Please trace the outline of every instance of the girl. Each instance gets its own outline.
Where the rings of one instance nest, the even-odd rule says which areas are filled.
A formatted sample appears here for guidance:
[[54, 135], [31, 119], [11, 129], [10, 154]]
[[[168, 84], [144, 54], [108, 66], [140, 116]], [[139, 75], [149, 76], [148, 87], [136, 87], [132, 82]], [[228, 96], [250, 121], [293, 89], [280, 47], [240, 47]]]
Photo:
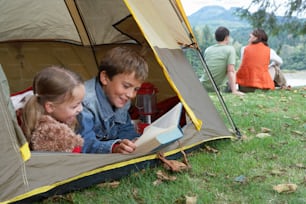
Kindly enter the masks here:
[[77, 135], [73, 132], [76, 125], [76, 117], [82, 110], [82, 100], [85, 94], [85, 89], [83, 81], [79, 75], [65, 68], [57, 66], [52, 66], [44, 69], [35, 76], [33, 82], [33, 91], [34, 95], [28, 100], [23, 110], [23, 119], [22, 128], [30, 145], [31, 150], [40, 151], [80, 152], [83, 144], [83, 140], [80, 135]]

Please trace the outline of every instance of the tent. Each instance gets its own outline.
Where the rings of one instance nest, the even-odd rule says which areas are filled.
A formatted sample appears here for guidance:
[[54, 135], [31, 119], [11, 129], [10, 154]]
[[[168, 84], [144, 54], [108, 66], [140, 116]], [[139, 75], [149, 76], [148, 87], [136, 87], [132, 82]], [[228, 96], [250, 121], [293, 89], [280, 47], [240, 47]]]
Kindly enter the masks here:
[[150, 66], [150, 75], [148, 81], [156, 85], [159, 90], [158, 101], [177, 95], [186, 112], [187, 123], [183, 130], [184, 135], [180, 142], [173, 143], [162, 150], [168, 158], [177, 158], [181, 156], [181, 150], [188, 152], [202, 145], [207, 141], [232, 137], [205, 90], [199, 81], [183, 52], [181, 45], [188, 45], [196, 43], [186, 16], [179, 0], [92, 0], [88, 1], [76, 0], [0, 0], [0, 63], [3, 70], [1, 81], [0, 98], [0, 132], [1, 136], [0, 145], [1, 160], [0, 177], [0, 203], [30, 202], [56, 194], [60, 194], [90, 186], [95, 184], [120, 178], [127, 175], [133, 171], [158, 164], [157, 154], [145, 154], [141, 153], [128, 155], [114, 154], [84, 154], [62, 153], [31, 152], [23, 134], [18, 125], [15, 117], [10, 110], [10, 101], [8, 97], [8, 92], [13, 93], [24, 89], [30, 86], [35, 73], [48, 65], [59, 64], [74, 70], [87, 79], [96, 75], [98, 63], [105, 51], [115, 46], [124, 45], [139, 50], [143, 53]]

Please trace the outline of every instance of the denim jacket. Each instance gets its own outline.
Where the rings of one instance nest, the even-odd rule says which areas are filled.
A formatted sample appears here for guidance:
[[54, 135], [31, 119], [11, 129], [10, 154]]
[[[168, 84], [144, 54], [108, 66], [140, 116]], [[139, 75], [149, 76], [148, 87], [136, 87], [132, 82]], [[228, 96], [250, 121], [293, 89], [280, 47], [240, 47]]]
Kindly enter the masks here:
[[116, 109], [114, 110], [106, 97], [101, 85], [97, 79], [94, 78], [85, 82], [86, 93], [82, 103], [83, 103], [83, 111], [78, 115], [79, 127], [78, 133], [84, 138], [84, 144], [82, 148], [83, 153], [112, 153], [112, 147], [114, 144], [122, 139], [127, 139], [132, 140], [140, 135], [135, 130], [128, 112], [130, 105], [130, 101], [122, 108]]

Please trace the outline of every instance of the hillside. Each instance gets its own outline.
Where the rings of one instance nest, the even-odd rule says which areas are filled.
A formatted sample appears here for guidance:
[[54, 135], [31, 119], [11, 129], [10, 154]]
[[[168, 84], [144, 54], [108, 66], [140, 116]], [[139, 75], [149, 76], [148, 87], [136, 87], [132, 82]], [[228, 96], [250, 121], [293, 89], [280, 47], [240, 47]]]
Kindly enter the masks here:
[[[217, 27], [222, 26], [227, 27], [230, 31], [231, 38], [233, 39], [233, 44], [236, 49], [238, 57], [240, 54], [240, 50], [241, 46], [246, 45], [248, 41], [249, 35], [253, 29], [249, 22], [241, 19], [237, 16], [235, 14], [237, 8], [233, 7], [229, 9], [226, 9], [220, 6], [205, 6], [200, 9], [188, 17], [190, 23], [193, 29], [198, 42], [202, 50], [204, 50], [209, 46], [215, 43], [214, 36], [214, 32]], [[306, 70], [306, 60], [305, 55], [306, 49], [304, 45], [306, 40], [305, 36], [300, 36], [294, 37], [291, 33], [281, 32], [278, 36], [273, 36], [268, 33], [269, 37], [269, 46], [277, 52], [282, 58], [284, 62], [282, 68], [290, 70]], [[283, 16], [278, 16], [279, 21], [285, 20]]]
[[227, 27], [232, 30], [236, 30], [234, 29], [249, 27], [251, 30], [251, 28], [250, 24], [246, 21], [242, 20], [238, 17], [234, 15], [235, 9], [237, 8], [226, 9], [220, 6], [207, 6], [202, 8], [188, 17], [190, 24], [194, 27], [201, 27], [206, 24], [214, 30], [217, 26], [223, 25]]

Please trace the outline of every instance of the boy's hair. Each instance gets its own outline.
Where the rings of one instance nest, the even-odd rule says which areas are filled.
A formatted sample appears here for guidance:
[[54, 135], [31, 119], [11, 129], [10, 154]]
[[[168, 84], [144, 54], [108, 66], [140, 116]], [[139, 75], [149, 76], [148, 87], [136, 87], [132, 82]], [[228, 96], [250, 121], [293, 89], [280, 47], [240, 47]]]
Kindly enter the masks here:
[[255, 31], [254, 29], [252, 33], [256, 38], [257, 36], [257, 40], [256, 40], [251, 43], [255, 44], [261, 42], [265, 44], [267, 47], [268, 45], [268, 37], [264, 30], [262, 29], [255, 29]]
[[102, 71], [105, 71], [107, 75], [111, 80], [114, 75], [125, 73], [128, 74], [135, 73], [135, 77], [140, 80], [143, 81], [148, 77], [148, 65], [144, 58], [138, 53], [135, 51], [126, 47], [115, 47], [107, 52], [103, 58], [100, 64], [99, 69], [99, 76]]
[[216, 41], [220, 42], [224, 40], [226, 36], [229, 36], [230, 35], [230, 31], [225, 27], [220, 26], [220, 27], [217, 28], [215, 32], [215, 37]]
[[79, 75], [72, 71], [59, 66], [50, 66], [38, 72], [34, 78], [32, 87], [34, 95], [27, 101], [23, 109], [23, 117], [22, 128], [29, 142], [30, 141], [31, 135], [35, 128], [40, 117], [46, 113], [44, 108], [44, 104], [48, 101], [56, 103], [63, 103], [64, 101], [71, 100], [73, 96], [73, 91], [75, 87], [83, 84], [84, 83], [82, 79]]

